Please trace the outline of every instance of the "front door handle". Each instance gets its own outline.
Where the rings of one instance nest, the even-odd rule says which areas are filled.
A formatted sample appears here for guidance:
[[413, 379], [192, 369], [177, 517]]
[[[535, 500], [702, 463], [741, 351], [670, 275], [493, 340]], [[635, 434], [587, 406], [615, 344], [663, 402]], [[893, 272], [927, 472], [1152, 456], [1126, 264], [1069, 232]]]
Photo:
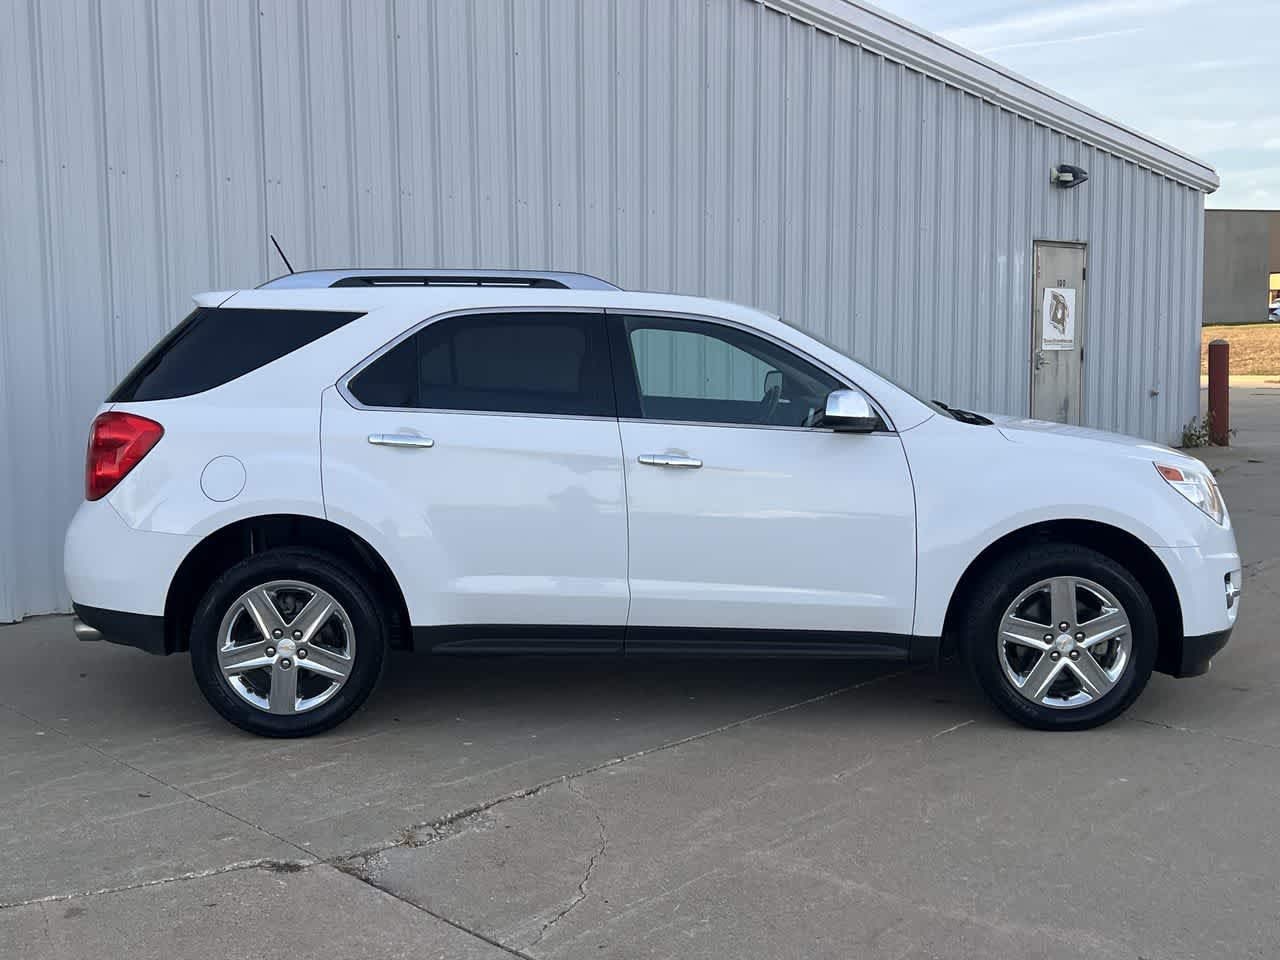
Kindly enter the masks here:
[[693, 469], [700, 468], [703, 464], [701, 460], [686, 456], [667, 454], [649, 454], [638, 456], [638, 462], [645, 465]]
[[1034, 369], [1039, 370], [1049, 361], [1043, 350], [1037, 350], [1034, 359]]
[[367, 437], [370, 444], [405, 448], [430, 448], [434, 446], [434, 441], [428, 438], [411, 434], [372, 434]]

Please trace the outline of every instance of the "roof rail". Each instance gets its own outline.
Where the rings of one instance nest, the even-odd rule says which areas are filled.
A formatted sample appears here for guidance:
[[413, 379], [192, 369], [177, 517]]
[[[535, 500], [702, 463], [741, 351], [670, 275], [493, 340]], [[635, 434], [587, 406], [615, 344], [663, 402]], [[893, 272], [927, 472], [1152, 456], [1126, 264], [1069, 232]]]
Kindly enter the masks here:
[[350, 287], [463, 286], [486, 286], [516, 288], [597, 290], [619, 290], [616, 286], [602, 279], [582, 273], [543, 271], [474, 269], [352, 268], [302, 271], [278, 277], [260, 285], [258, 289], [292, 289]]

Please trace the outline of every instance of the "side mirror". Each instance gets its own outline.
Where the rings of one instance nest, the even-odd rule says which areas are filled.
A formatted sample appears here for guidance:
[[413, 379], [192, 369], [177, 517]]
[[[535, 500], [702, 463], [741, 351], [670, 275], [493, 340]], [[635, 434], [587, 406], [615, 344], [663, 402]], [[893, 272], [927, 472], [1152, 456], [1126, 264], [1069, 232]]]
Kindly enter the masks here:
[[846, 389], [831, 391], [827, 397], [821, 425], [834, 428], [838, 432], [870, 433], [879, 426], [879, 419], [866, 397], [858, 391]]

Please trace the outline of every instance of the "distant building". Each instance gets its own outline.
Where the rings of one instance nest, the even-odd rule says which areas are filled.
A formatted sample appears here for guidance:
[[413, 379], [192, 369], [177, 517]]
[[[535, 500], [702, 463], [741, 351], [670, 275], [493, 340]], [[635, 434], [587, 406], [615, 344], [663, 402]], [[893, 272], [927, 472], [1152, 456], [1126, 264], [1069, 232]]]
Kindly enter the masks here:
[[1280, 210], [1224, 210], [1205, 211], [1204, 324], [1248, 323], [1266, 320], [1268, 304], [1280, 296]]

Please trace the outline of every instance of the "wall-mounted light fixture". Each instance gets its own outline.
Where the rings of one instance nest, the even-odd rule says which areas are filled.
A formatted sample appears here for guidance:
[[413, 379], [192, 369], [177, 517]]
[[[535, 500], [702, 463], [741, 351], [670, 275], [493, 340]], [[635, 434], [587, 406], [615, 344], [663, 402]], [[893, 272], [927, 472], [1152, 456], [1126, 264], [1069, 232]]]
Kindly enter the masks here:
[[1050, 180], [1051, 184], [1063, 189], [1070, 189], [1088, 180], [1088, 172], [1080, 167], [1068, 164], [1060, 164], [1052, 167]]

